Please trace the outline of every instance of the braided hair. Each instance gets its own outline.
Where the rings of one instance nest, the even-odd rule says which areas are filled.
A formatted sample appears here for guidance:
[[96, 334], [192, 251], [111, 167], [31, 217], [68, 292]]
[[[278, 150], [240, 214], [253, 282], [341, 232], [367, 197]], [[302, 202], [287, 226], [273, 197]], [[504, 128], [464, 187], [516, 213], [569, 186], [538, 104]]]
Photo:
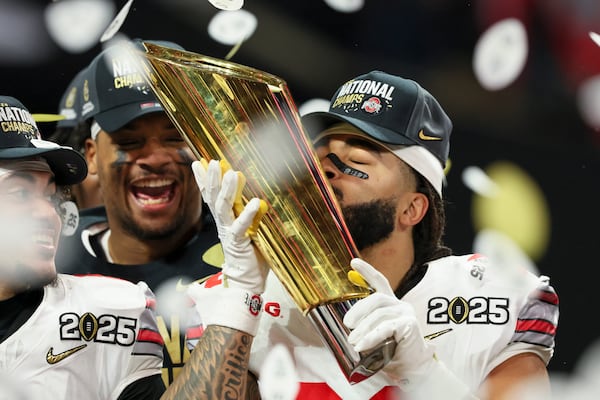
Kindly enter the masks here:
[[429, 201], [429, 207], [424, 217], [413, 229], [414, 262], [407, 273], [402, 280], [395, 293], [399, 299], [418, 283], [427, 270], [427, 263], [436, 259], [453, 254], [452, 250], [443, 244], [443, 238], [445, 227], [445, 207], [442, 199], [430, 183], [414, 169], [410, 168], [416, 180], [416, 191], [425, 195]]

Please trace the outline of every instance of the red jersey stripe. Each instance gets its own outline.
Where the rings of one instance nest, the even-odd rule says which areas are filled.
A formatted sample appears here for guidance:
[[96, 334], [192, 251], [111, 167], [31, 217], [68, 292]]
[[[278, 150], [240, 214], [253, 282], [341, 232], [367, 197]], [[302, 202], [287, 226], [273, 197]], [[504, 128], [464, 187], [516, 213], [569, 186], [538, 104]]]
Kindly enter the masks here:
[[531, 331], [554, 335], [556, 334], [556, 325], [544, 320], [536, 319], [531, 320], [518, 320], [515, 331], [520, 332]]
[[163, 339], [159, 333], [157, 332], [145, 329], [140, 329], [139, 333], [138, 334], [137, 340], [143, 342], [151, 342], [164, 346], [164, 342]]
[[[301, 382], [298, 394], [297, 394], [296, 399], [301, 400], [310, 400], [314, 399], [325, 400], [341, 400], [341, 397], [336, 394], [326, 383], [310, 382]], [[400, 390], [396, 387], [390, 386], [386, 386], [373, 396], [370, 400], [398, 400], [402, 399]]]
[[559, 303], [558, 297], [556, 293], [552, 292], [542, 291], [537, 291], [536, 293], [536, 297], [542, 301], [555, 305], [558, 305]]

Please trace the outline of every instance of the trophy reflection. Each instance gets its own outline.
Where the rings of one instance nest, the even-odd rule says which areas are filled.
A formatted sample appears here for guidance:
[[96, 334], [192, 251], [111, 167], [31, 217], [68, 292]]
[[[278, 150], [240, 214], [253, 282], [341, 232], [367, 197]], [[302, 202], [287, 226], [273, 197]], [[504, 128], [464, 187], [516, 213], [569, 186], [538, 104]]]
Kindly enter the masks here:
[[350, 282], [347, 276], [350, 260], [358, 254], [342, 218], [340, 210], [311, 144], [303, 130], [297, 110], [285, 82], [277, 77], [255, 69], [218, 59], [145, 42], [145, 68], [151, 85], [166, 111], [198, 158], [226, 160], [234, 170], [242, 171], [247, 179], [242, 195], [243, 203], [254, 197], [264, 199], [270, 208], [260, 223], [254, 242], [301, 311], [310, 318], [333, 353], [350, 382], [358, 382], [380, 370], [394, 353], [395, 341], [387, 341], [368, 354], [356, 353], [347, 341], [348, 330], [342, 323], [344, 314], [355, 301], [368, 295], [369, 291]]

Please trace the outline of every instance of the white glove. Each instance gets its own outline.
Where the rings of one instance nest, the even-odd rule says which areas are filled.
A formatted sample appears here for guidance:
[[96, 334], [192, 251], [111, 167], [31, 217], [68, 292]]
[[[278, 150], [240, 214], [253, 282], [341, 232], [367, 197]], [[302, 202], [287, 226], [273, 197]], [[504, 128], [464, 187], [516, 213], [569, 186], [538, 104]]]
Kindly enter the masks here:
[[192, 169], [199, 189], [214, 218], [224, 254], [222, 279], [211, 279], [202, 285], [191, 285], [188, 292], [195, 301], [204, 325], [221, 325], [244, 331], [253, 335], [256, 333], [261, 304], [260, 295], [263, 291], [267, 272], [267, 265], [255, 249], [247, 232], [256, 222], [256, 217], [262, 215], [261, 202], [258, 198], [251, 199], [236, 219], [233, 208], [241, 192], [241, 187], [238, 187], [239, 178], [237, 173], [231, 170], [226, 171], [221, 179], [221, 164], [217, 161], [211, 160], [206, 167], [199, 161], [192, 162]]
[[[409, 392], [417, 392], [418, 396], [409, 398], [443, 399], [461, 399], [468, 395], [469, 389], [448, 371], [444, 365], [436, 359], [433, 347], [424, 338], [412, 305], [397, 298], [384, 275], [362, 259], [351, 259], [351, 265], [368, 283], [376, 291], [355, 303], [344, 316], [343, 322], [351, 330], [348, 340], [358, 353], [372, 349], [389, 338], [394, 338], [397, 344], [393, 359], [382, 369], [401, 390]], [[452, 388], [446, 388], [444, 382], [449, 381]], [[434, 375], [437, 381], [430, 382]]]

